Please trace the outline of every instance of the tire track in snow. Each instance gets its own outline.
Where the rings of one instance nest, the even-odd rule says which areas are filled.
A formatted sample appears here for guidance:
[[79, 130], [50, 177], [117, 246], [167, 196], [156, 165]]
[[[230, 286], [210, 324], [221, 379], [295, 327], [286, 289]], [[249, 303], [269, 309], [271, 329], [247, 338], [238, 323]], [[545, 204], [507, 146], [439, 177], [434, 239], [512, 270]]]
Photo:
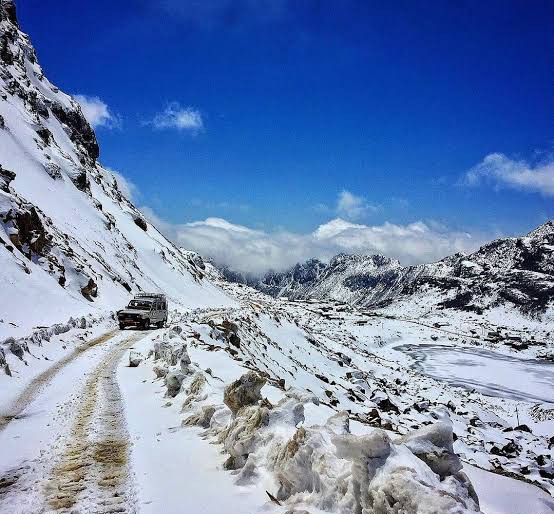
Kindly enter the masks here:
[[0, 414], [0, 432], [13, 420], [17, 418], [25, 409], [38, 395], [45, 386], [65, 367], [89, 349], [95, 346], [106, 342], [116, 334], [118, 330], [112, 330], [77, 347], [70, 353], [61, 359], [55, 364], [36, 376], [23, 390], [13, 402], [5, 414]]
[[44, 487], [45, 512], [72, 512], [102, 514], [106, 513], [136, 513], [129, 463], [129, 436], [126, 428], [121, 394], [116, 376], [116, 368], [125, 351], [145, 335], [140, 333], [127, 338], [116, 346], [114, 350], [104, 357], [88, 377], [77, 409], [74, 425], [59, 461], [53, 467]]
[[[56, 419], [60, 414], [68, 419], [69, 424], [62, 422], [69, 430], [62, 429], [55, 439], [46, 438], [42, 443], [37, 458], [22, 459], [20, 464], [4, 470], [0, 475], [0, 513], [36, 514], [47, 512], [73, 512], [84, 513], [134, 512], [132, 490], [129, 470], [127, 465], [128, 439], [122, 403], [116, 378], [116, 366], [126, 351], [149, 332], [126, 332], [112, 331], [82, 345], [57, 364], [47, 370], [27, 386], [12, 405], [12, 411], [20, 414], [11, 417], [4, 426], [11, 433], [6, 441], [19, 438], [10, 421], [27, 424], [25, 410], [30, 405], [40, 404], [43, 397], [51, 395], [50, 384], [59, 389], [62, 369], [68, 369], [70, 374], [74, 374], [74, 368], [69, 364], [79, 356], [92, 352], [98, 355], [87, 369], [76, 394], [60, 395], [55, 408], [57, 413], [51, 420], [45, 419], [46, 427], [57, 424]], [[34, 438], [27, 428], [22, 436]]]

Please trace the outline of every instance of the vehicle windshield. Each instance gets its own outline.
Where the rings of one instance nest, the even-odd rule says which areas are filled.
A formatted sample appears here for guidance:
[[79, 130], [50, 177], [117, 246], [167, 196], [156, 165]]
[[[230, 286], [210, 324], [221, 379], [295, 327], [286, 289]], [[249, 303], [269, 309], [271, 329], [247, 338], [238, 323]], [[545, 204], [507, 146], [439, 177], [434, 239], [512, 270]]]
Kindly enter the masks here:
[[131, 300], [128, 306], [129, 309], [146, 310], [150, 310], [151, 305], [151, 301], [139, 300]]

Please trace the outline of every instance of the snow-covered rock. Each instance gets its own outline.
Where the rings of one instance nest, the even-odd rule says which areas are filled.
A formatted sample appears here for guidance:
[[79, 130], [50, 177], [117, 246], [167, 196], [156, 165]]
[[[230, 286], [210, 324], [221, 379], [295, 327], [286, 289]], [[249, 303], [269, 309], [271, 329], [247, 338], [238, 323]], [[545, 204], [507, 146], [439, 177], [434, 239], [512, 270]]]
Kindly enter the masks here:
[[167, 368], [160, 366], [154, 366], [153, 369], [154, 373], [156, 376], [156, 378], [165, 378], [169, 371]]
[[198, 413], [194, 414], [183, 420], [182, 426], [199, 426], [207, 429], [210, 425], [211, 420], [216, 410], [215, 406], [211, 405], [206, 405], [201, 407], [200, 411]]
[[137, 352], [131, 351], [129, 354], [129, 366], [132, 367], [138, 367], [143, 360], [143, 358], [141, 354]]
[[261, 388], [266, 384], [266, 379], [262, 377], [256, 372], [249, 372], [242, 376], [237, 380], [225, 388], [224, 398], [224, 402], [235, 416], [241, 408], [257, 404], [262, 399], [260, 394]]
[[6, 375], [11, 376], [11, 372], [9, 366], [7, 362], [6, 357], [4, 350], [0, 346], [0, 370], [2, 370]]
[[167, 389], [167, 395], [171, 397], [175, 397], [179, 393], [181, 389], [181, 385], [186, 375], [178, 371], [171, 371], [166, 374], [165, 378], [165, 382]]
[[[304, 405], [309, 399], [306, 395], [303, 402], [297, 395], [286, 396], [276, 405], [251, 405], [242, 407], [224, 428], [213, 430], [228, 456], [224, 468], [236, 471], [237, 484], [246, 484], [256, 480], [268, 470], [279, 487], [274, 496], [277, 501], [292, 506], [298, 503], [314, 505], [317, 509], [344, 514], [393, 514], [441, 513], [464, 514], [480, 512], [477, 496], [467, 476], [460, 472], [459, 461], [452, 451], [452, 428], [445, 421], [407, 436], [395, 443], [386, 431], [373, 428], [361, 436], [350, 433], [349, 413], [340, 412], [332, 416], [322, 425], [305, 425]], [[184, 425], [193, 425], [203, 418], [205, 407], [185, 420]], [[216, 409], [210, 406], [208, 413], [212, 416]]]
[[453, 446], [453, 435], [451, 422], [442, 421], [432, 425], [421, 428], [402, 437], [399, 442], [409, 448], [411, 452], [422, 460], [436, 473], [442, 478], [455, 474], [461, 470], [463, 466], [458, 456], [454, 453]]

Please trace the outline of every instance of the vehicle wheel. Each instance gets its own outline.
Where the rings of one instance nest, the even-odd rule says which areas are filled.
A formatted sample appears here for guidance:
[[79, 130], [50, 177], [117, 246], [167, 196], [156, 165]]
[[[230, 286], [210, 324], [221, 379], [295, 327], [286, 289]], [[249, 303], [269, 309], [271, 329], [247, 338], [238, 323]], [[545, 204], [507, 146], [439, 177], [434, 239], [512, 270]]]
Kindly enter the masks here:
[[125, 328], [125, 325], [122, 323], [119, 323], [119, 327], [121, 331], [122, 330]]
[[147, 319], [143, 321], [141, 329], [145, 330], [149, 329], [149, 326], [150, 324], [148, 319]]
[[164, 324], [164, 321], [162, 320], [158, 322], [157, 323], [156, 325], [157, 327], [159, 329], [163, 328]]

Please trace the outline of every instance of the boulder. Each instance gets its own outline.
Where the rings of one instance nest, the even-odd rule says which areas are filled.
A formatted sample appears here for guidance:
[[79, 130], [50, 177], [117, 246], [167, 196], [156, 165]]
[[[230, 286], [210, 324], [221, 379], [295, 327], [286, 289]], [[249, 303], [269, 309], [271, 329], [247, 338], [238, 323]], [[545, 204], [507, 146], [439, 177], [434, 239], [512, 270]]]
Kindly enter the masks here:
[[186, 390], [187, 394], [196, 396], [197, 397], [199, 396], [206, 383], [205, 377], [202, 372], [197, 372], [194, 376], [190, 384]]
[[93, 279], [91, 278], [90, 277], [87, 283], [81, 290], [82, 295], [89, 301], [93, 301], [93, 298], [97, 297], [98, 291], [97, 285]]
[[190, 357], [188, 355], [186, 343], [180, 346], [176, 346], [168, 342], [161, 342], [155, 343], [154, 348], [154, 359], [157, 360], [162, 359], [170, 366], [180, 365], [182, 371], [188, 373], [188, 367], [191, 363]]
[[261, 399], [261, 390], [267, 380], [254, 371], [250, 371], [239, 378], [239, 379], [225, 387], [224, 394], [224, 403], [227, 405], [234, 415], [243, 407], [257, 404]]
[[185, 375], [179, 371], [172, 371], [166, 374], [165, 383], [167, 387], [167, 394], [171, 397], [175, 397], [180, 391], [182, 383], [185, 377]]
[[177, 362], [177, 358], [174, 352], [173, 346], [166, 342], [156, 342], [154, 345], [154, 359], [157, 360], [163, 359], [168, 365], [174, 366]]
[[191, 366], [191, 360], [187, 350], [187, 346], [183, 345], [181, 348], [179, 360], [179, 365], [181, 370], [184, 374], [188, 374], [191, 373], [190, 364]]
[[379, 400], [378, 399], [376, 403], [380, 410], [387, 412], [392, 412], [400, 415], [400, 411], [398, 407], [387, 397]]
[[199, 426], [205, 428], [209, 428], [211, 420], [215, 412], [215, 407], [212, 405], [206, 405], [208, 406], [203, 406], [199, 412], [188, 417], [182, 422], [182, 426]]
[[240, 348], [241, 340], [238, 334], [239, 328], [237, 324], [226, 319], [220, 324], [214, 325], [210, 335], [214, 339], [224, 341], [236, 348]]
[[143, 358], [141, 354], [137, 352], [131, 351], [130, 350], [129, 357], [129, 367], [138, 367], [141, 362], [142, 362]]
[[154, 365], [153, 370], [156, 376], [156, 378], [165, 378], [168, 373], [168, 369], [164, 367], [156, 366], [155, 367]]
[[462, 469], [462, 464], [458, 456], [454, 453], [453, 446], [453, 432], [451, 423], [447, 421], [442, 421], [421, 428], [400, 438], [398, 442], [407, 446], [411, 452], [423, 461], [436, 473], [442, 478], [450, 475], [454, 475]]

